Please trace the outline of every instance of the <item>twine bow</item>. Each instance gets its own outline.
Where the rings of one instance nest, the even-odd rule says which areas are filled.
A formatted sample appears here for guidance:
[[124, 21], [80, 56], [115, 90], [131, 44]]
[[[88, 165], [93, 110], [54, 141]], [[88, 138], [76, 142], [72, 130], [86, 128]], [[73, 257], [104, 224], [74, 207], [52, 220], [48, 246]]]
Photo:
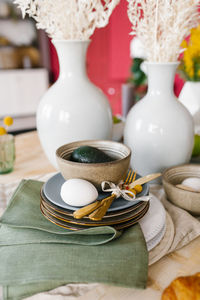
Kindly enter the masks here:
[[[121, 195], [125, 200], [130, 201], [137, 201], [139, 200], [144, 201], [148, 201], [150, 200], [150, 196], [144, 196], [137, 198], [136, 199], [136, 195], [130, 190], [120, 188], [122, 187], [122, 183], [120, 183], [117, 185], [109, 181], [103, 181], [101, 184], [102, 191], [107, 192], [112, 192], [118, 199]], [[106, 185], [110, 186], [108, 187], [110, 188], [106, 188]]]
[[[121, 184], [116, 185], [113, 183], [109, 181], [104, 181], [101, 183], [101, 187], [104, 192], [112, 192], [118, 199], [121, 195], [125, 200], [132, 201], [136, 199], [134, 198], [136, 198], [134, 193], [128, 190], [120, 188]], [[108, 187], [110, 188], [106, 188], [106, 185], [110, 186]]]

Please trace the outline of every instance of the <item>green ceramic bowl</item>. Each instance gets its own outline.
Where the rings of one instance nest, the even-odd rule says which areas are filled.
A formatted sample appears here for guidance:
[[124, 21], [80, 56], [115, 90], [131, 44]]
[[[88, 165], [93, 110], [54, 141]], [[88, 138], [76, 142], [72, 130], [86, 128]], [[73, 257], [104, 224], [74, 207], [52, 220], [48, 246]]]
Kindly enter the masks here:
[[181, 184], [181, 182], [185, 179], [189, 177], [199, 177], [200, 179], [200, 165], [190, 164], [186, 164], [188, 165], [182, 165], [173, 167], [166, 169], [163, 173], [162, 179], [164, 188], [168, 199], [174, 204], [194, 214], [200, 215], [200, 193], [187, 191], [176, 187], [177, 184]]
[[[87, 180], [94, 184], [100, 190], [102, 181], [110, 181], [117, 184], [124, 178], [128, 170], [130, 162], [131, 154], [131, 150], [124, 144], [112, 141], [104, 140], [85, 140], [83, 141], [79, 141], [66, 144], [58, 148], [56, 152], [56, 157], [58, 166], [61, 173], [66, 180], [73, 178], [79, 178]], [[71, 154], [74, 150], [83, 145], [95, 147], [103, 151], [107, 154], [115, 159], [114, 161], [103, 163], [82, 163], [74, 162], [70, 160]]]

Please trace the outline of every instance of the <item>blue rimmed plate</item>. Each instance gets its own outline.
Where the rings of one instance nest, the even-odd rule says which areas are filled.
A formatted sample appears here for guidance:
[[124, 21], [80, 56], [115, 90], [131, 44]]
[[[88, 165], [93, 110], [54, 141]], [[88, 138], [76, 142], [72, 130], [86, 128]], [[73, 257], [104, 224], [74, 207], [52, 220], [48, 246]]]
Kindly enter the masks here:
[[[42, 186], [42, 191], [48, 200], [52, 203], [62, 208], [74, 211], [80, 208], [80, 207], [71, 206], [64, 202], [61, 197], [60, 194], [61, 187], [65, 180], [61, 174], [62, 173], [58, 173], [54, 175]], [[108, 208], [108, 212], [111, 212], [124, 209], [132, 206], [140, 202], [139, 200], [133, 201], [127, 201], [120, 197], [120, 198], [114, 200], [109, 209]], [[143, 185], [143, 189], [142, 192], [137, 195], [137, 197], [148, 195], [149, 191], [149, 186], [147, 183]], [[99, 193], [98, 200], [99, 200], [106, 197], [111, 194], [109, 193], [105, 193], [101, 192], [103, 193]], [[136, 179], [142, 177], [138, 175], [136, 175]]]

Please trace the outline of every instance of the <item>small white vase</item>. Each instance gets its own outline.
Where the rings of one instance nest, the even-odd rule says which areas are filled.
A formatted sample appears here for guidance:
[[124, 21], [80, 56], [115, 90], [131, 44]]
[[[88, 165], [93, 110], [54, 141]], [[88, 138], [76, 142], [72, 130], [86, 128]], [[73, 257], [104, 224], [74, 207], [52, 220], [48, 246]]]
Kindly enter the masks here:
[[57, 168], [55, 153], [57, 148], [64, 144], [74, 141], [92, 139], [110, 139], [112, 135], [112, 114], [110, 106], [105, 96], [100, 89], [99, 89], [90, 82], [86, 74], [85, 59], [89, 41], [64, 41], [66, 40], [57, 41], [53, 40], [53, 44], [55, 45], [58, 55], [60, 67], [60, 74], [58, 79], [54, 85], [50, 88], [44, 96], [39, 104], [37, 112], [37, 128], [41, 144], [46, 155], [51, 163]]
[[131, 148], [132, 152], [131, 166], [140, 174], [144, 175], [156, 172], [161, 172], [168, 167], [189, 162], [191, 156], [193, 145], [194, 133], [193, 120], [190, 114], [187, 110], [176, 98], [173, 91], [173, 87], [175, 71], [178, 63], [147, 63], [148, 73], [148, 91], [146, 96], [135, 105], [133, 107], [128, 114], [125, 126], [124, 137], [125, 144], [126, 144]]
[[182, 104], [186, 107], [191, 114], [193, 118], [194, 121], [195, 133], [200, 135], [200, 82], [193, 82], [189, 81], [184, 84], [184, 85], [179, 96], [179, 99]]

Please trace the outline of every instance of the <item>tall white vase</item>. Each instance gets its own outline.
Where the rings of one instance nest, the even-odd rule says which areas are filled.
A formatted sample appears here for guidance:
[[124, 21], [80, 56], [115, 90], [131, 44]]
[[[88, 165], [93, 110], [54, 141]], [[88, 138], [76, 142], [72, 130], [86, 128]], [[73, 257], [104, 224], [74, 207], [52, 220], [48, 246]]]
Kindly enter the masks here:
[[85, 59], [89, 41], [54, 41], [53, 42], [56, 48], [58, 55], [60, 67], [60, 74], [58, 79], [54, 85], [49, 89], [42, 99], [38, 107], [37, 114], [37, 128], [41, 144], [46, 155], [52, 164], [57, 167], [55, 155], [56, 149], [60, 146], [67, 143], [79, 140], [96, 139], [110, 139], [112, 134], [112, 114], [110, 106], [105, 96], [100, 89], [99, 89], [90, 82], [86, 74]]
[[148, 73], [148, 91], [146, 96], [135, 105], [133, 107], [128, 114], [125, 126], [124, 137], [125, 144], [126, 144], [132, 149], [132, 156], [131, 165], [139, 174], [144, 175], [156, 172], [161, 172], [168, 167], [189, 162], [191, 155], [193, 146], [194, 132], [193, 119], [188, 111], [176, 98], [173, 91], [173, 87], [175, 71], [178, 63], [147, 63]]
[[193, 118], [194, 122], [195, 129], [195, 133], [200, 135], [200, 82], [194, 82], [188, 81], [187, 83], [186, 81], [180, 93], [179, 98], [180, 102], [186, 107], [191, 114]]

